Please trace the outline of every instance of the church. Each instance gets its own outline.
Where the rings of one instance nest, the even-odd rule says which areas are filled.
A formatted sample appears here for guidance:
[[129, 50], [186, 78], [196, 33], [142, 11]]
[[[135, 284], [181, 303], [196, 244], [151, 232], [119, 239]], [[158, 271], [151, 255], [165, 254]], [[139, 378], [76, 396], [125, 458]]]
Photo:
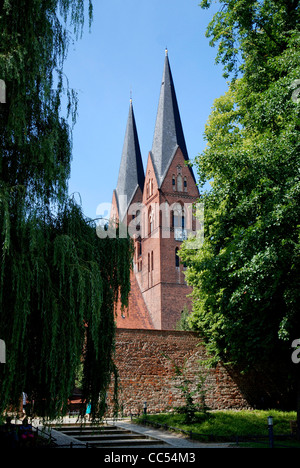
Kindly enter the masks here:
[[[179, 330], [177, 326], [183, 312], [192, 308], [191, 288], [185, 282], [185, 266], [178, 255], [183, 241], [191, 237], [201, 242], [191, 242], [191, 249], [202, 245], [201, 222], [195, 212], [202, 205], [194, 174], [189, 161], [167, 50], [166, 51], [152, 146], [144, 170], [132, 101], [130, 105], [116, 188], [113, 192], [111, 207], [111, 226], [114, 233], [116, 225], [133, 239], [134, 252], [128, 310], [124, 310], [118, 305], [116, 313], [116, 327], [115, 362], [118, 369], [120, 386], [119, 400], [123, 415], [141, 414], [143, 402], [147, 402], [147, 411], [154, 413], [170, 411], [170, 407], [183, 406], [185, 402], [174, 382], [174, 363], [185, 368], [191, 381], [198, 382], [199, 370], [204, 371], [209, 383], [204, 400], [210, 409], [248, 409], [264, 395], [269, 398], [273, 391], [262, 375], [242, 376], [238, 370], [226, 367], [219, 363], [216, 368], [207, 370], [202, 364], [209, 357], [196, 332]], [[113, 394], [112, 388], [109, 401], [112, 408]]]
[[184, 310], [191, 309], [191, 288], [186, 284], [184, 272], [185, 266], [181, 263], [178, 252], [183, 241], [196, 233], [195, 204], [200, 197], [192, 167], [188, 164], [189, 160], [167, 49], [166, 51], [152, 147], [149, 152], [146, 169], [144, 170], [132, 101], [131, 99], [117, 183], [112, 199], [111, 219], [125, 226], [134, 243], [133, 269], [131, 275], [131, 287], [128, 310], [122, 311], [118, 306], [117, 315], [117, 328], [140, 329], [174, 330]]

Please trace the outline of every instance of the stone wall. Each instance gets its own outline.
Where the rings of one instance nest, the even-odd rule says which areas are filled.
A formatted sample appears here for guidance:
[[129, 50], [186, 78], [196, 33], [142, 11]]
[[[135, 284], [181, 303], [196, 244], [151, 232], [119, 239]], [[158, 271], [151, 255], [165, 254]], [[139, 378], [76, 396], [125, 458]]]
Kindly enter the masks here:
[[180, 367], [185, 369], [187, 377], [194, 382], [198, 381], [199, 370], [205, 378], [206, 403], [210, 409], [239, 409], [251, 407], [233, 379], [222, 366], [208, 370], [200, 363], [207, 358], [204, 346], [199, 346], [199, 338], [196, 333], [181, 331], [157, 330], [125, 329], [117, 329], [116, 336], [116, 355], [115, 360], [118, 368], [120, 381], [119, 392], [119, 401], [123, 415], [137, 414], [143, 411], [144, 402], [147, 401], [147, 409], [149, 413], [167, 411], [175, 406], [183, 405], [182, 392], [177, 387], [179, 381], [175, 377], [174, 363]]

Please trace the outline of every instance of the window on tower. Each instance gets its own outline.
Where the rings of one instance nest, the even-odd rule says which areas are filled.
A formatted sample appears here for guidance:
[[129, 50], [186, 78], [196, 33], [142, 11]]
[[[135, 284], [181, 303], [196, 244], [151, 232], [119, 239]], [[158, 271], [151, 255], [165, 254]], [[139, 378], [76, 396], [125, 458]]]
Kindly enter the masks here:
[[148, 232], [150, 235], [153, 231], [154, 225], [154, 215], [153, 208], [151, 207], [149, 208], [148, 217]]
[[185, 228], [185, 213], [184, 209], [181, 205], [180, 203], [175, 203], [172, 207], [171, 215], [172, 213], [171, 225], [174, 229], [174, 239], [180, 241], [182, 241], [187, 238], [187, 232]]
[[153, 271], [154, 267], [153, 258], [153, 251], [149, 252], [148, 253], [148, 286], [149, 288], [153, 286]]
[[187, 179], [188, 178], [184, 177], [184, 190], [186, 193], [187, 189]]
[[142, 254], [142, 244], [140, 236], [137, 241], [137, 254], [139, 258]]
[[182, 217], [184, 220], [183, 211], [181, 206], [179, 203], [175, 203], [177, 204], [174, 204], [172, 212], [172, 227], [176, 228], [177, 227], [182, 227]]
[[140, 218], [141, 214], [139, 209], [136, 213], [136, 230], [139, 231], [140, 231]]

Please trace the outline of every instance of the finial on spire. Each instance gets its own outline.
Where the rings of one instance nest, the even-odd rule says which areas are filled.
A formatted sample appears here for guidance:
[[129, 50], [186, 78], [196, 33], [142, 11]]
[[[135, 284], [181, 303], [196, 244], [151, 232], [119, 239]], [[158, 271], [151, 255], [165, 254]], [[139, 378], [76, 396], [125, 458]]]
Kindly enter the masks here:
[[165, 55], [168, 56], [168, 50], [166, 46], [165, 51]]
[[132, 89], [130, 86], [130, 104], [132, 104]]

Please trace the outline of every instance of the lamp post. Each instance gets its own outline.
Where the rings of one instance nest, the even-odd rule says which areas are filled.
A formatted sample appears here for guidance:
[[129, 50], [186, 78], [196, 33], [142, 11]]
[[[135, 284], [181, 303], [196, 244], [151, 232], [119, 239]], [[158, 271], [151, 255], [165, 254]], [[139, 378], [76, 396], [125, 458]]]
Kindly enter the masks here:
[[147, 412], [147, 402], [144, 402], [144, 405], [143, 412], [145, 416]]
[[1, 339], [0, 340], [0, 363], [4, 363], [5, 365], [6, 361], [6, 348], [5, 341]]
[[268, 416], [268, 422], [269, 440], [270, 448], [274, 448], [274, 444], [273, 427], [273, 418], [272, 416]]

